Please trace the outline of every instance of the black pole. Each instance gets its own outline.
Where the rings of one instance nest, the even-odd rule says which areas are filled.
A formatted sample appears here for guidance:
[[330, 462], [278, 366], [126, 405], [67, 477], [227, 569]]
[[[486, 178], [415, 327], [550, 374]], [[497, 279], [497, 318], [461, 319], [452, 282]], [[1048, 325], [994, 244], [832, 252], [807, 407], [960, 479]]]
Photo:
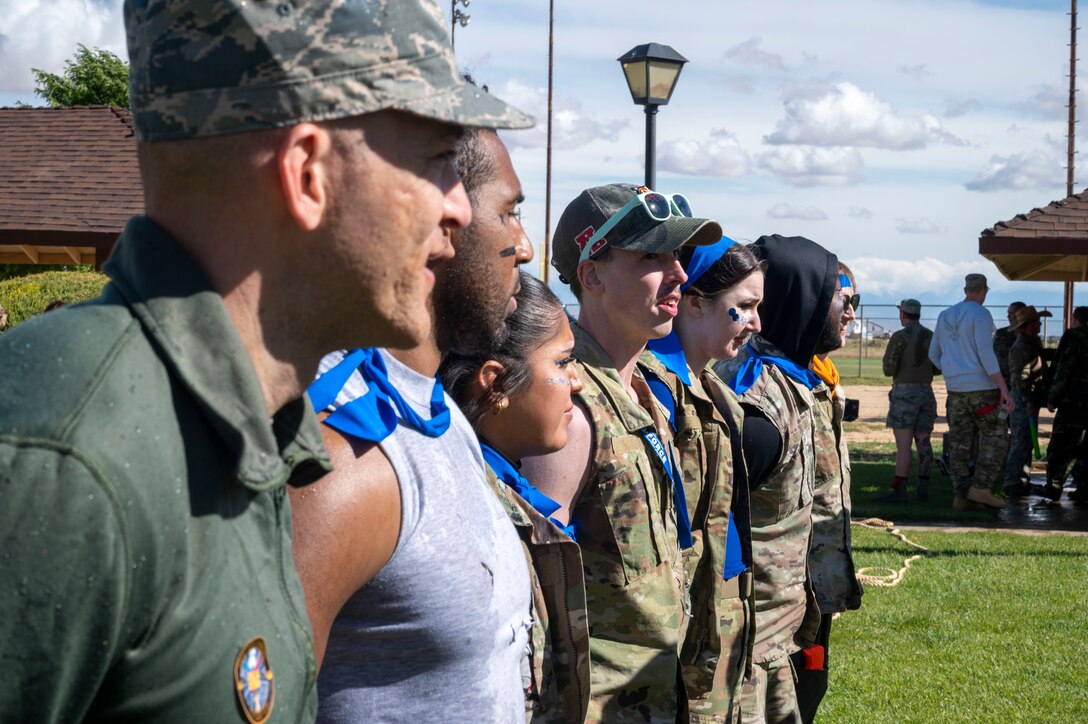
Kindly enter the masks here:
[[653, 104], [647, 104], [645, 107], [646, 121], [645, 172], [645, 186], [651, 190], [655, 190], [655, 171], [656, 161], [655, 157], [656, 139], [656, 122], [657, 106]]

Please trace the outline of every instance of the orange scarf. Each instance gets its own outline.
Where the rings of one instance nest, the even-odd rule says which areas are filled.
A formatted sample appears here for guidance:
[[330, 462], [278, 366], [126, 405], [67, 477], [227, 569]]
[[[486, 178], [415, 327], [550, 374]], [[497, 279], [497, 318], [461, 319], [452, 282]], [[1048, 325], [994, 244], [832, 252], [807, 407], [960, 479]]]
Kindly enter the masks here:
[[840, 381], [840, 375], [835, 365], [830, 357], [825, 360], [821, 360], [814, 355], [812, 362], [812, 371], [822, 379], [828, 386], [833, 395]]

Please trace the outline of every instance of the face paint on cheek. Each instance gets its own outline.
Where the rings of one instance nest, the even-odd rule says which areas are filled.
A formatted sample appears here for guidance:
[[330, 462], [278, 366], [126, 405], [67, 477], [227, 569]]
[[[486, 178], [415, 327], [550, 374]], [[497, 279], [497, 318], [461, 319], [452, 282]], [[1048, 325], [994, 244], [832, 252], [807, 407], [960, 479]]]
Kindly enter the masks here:
[[549, 377], [545, 379], [546, 383], [550, 385], [560, 385], [569, 387], [571, 383], [566, 377]]
[[750, 320], [750, 315], [743, 315], [739, 314], [735, 308], [729, 308], [728, 313], [732, 320], [739, 323], [743, 325], [747, 325]]

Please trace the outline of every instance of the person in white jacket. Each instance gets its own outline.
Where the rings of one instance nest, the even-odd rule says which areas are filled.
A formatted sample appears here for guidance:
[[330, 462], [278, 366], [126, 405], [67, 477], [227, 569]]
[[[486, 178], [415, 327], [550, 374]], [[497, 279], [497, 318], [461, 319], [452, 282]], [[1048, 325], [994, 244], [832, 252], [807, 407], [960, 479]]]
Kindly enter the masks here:
[[[975, 504], [997, 508], [1004, 508], [1004, 501], [993, 494], [992, 487], [1003, 468], [1008, 446], [1005, 419], [1014, 406], [992, 345], [995, 328], [992, 316], [983, 306], [988, 290], [986, 276], [972, 273], [965, 276], [964, 301], [950, 307], [939, 315], [929, 349], [929, 358], [943, 373], [948, 391], [946, 412], [949, 428], [947, 440], [955, 492], [954, 510], [970, 509]], [[972, 442], [977, 434], [979, 438], [979, 448], [973, 476], [968, 467]]]

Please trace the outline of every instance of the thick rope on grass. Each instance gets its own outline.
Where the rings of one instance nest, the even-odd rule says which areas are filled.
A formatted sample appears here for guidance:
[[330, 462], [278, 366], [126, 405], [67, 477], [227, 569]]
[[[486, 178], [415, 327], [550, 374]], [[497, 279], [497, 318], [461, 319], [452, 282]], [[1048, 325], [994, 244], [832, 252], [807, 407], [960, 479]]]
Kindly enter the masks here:
[[856, 572], [856, 578], [863, 586], [886, 587], [894, 587], [901, 582], [912, 563], [931, 554], [928, 548], [908, 539], [892, 522], [877, 518], [868, 518], [861, 521], [852, 521], [852, 525], [878, 530], [885, 530], [894, 537], [923, 552], [906, 558], [901, 568], [897, 570], [885, 567], [867, 567], [860, 569]]

